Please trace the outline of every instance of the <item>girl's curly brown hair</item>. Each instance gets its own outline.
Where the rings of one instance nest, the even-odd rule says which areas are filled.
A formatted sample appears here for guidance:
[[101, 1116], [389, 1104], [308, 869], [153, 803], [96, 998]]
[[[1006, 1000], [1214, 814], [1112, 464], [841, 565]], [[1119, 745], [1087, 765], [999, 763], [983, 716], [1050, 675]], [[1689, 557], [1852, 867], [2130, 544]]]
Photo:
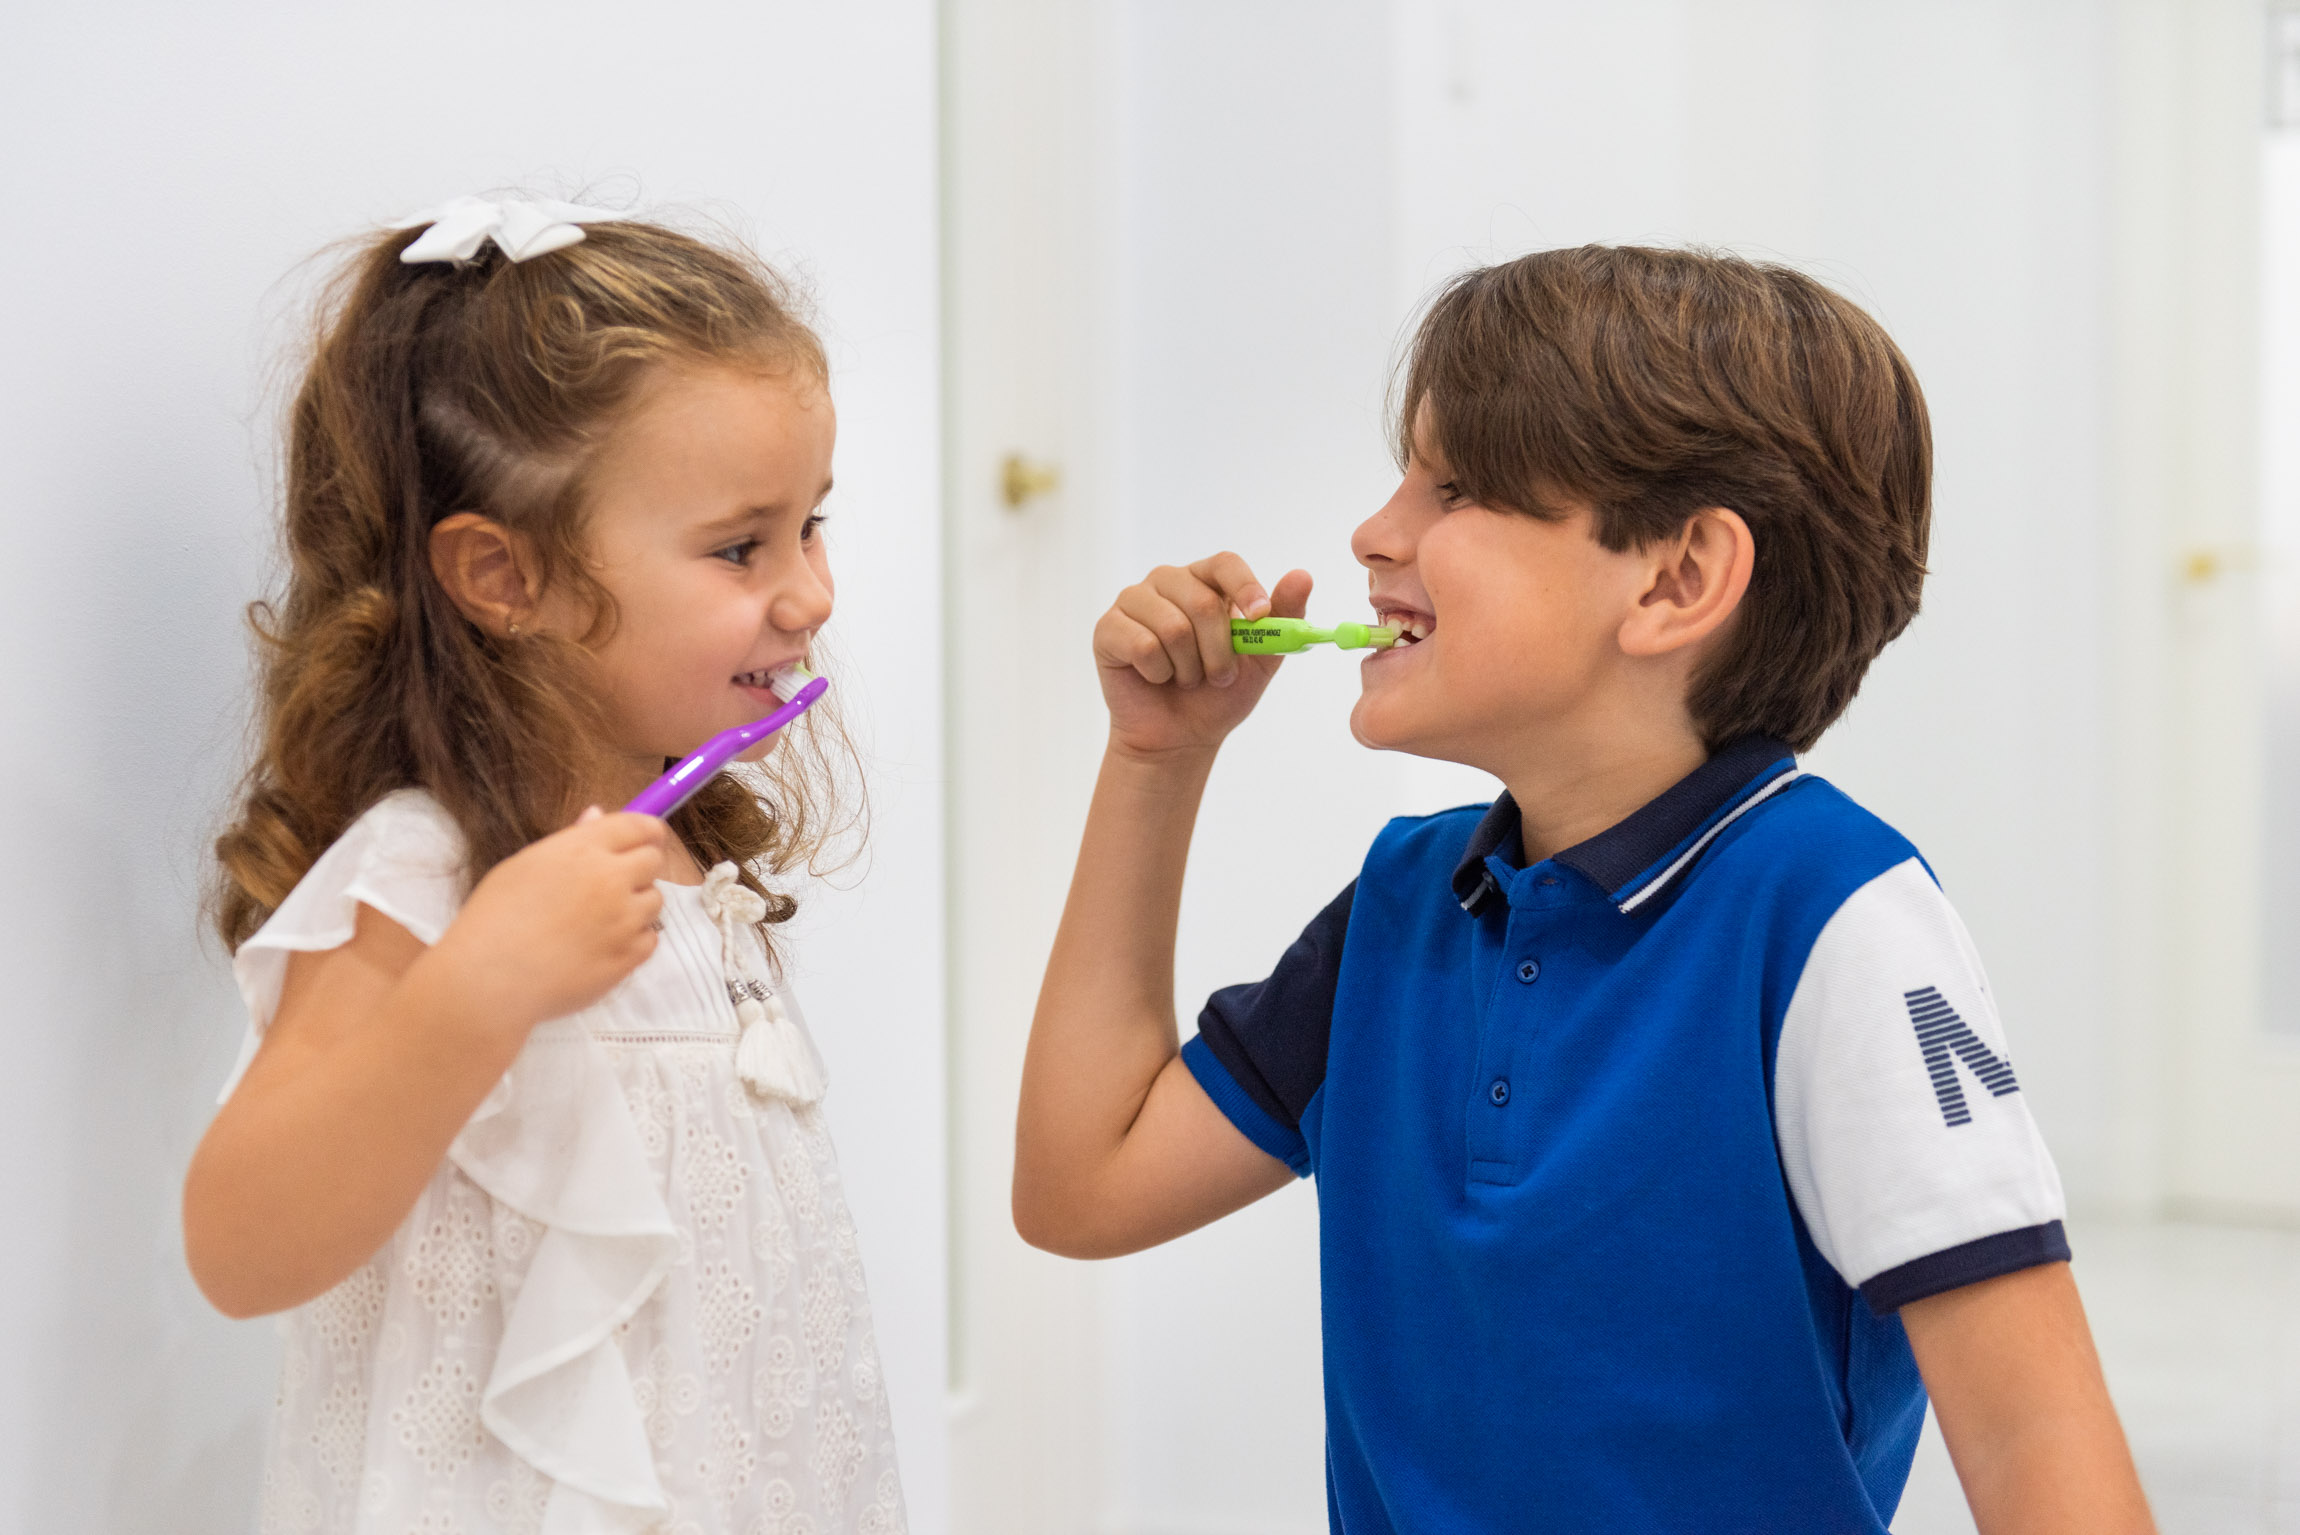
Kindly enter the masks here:
[[[515, 264], [490, 245], [467, 264], [402, 264], [399, 254], [421, 231], [392, 232], [362, 243], [321, 305], [308, 365], [289, 413], [284, 494], [285, 591], [248, 610], [260, 655], [256, 745], [236, 820], [217, 841], [211, 918], [231, 950], [254, 933], [322, 853], [369, 806], [401, 787], [428, 790], [463, 832], [472, 880], [521, 847], [569, 823], [598, 751], [598, 708], [583, 683], [582, 649], [612, 628], [614, 608], [580, 561], [586, 470], [599, 443], [654, 366], [728, 363], [828, 380], [825, 356], [786, 282], [753, 258], [653, 224], [592, 223], [581, 243]], [[758, 877], [811, 862], [831, 836], [855, 823], [832, 806], [833, 753], [849, 750], [836, 722], [818, 705], [757, 770], [719, 776], [672, 817], [671, 825], [703, 864], [732, 859], [768, 903], [768, 922], [788, 920], [797, 903]], [[597, 619], [583, 641], [493, 637], [465, 619], [431, 572], [429, 533], [445, 516], [480, 510], [523, 536], [548, 583], [565, 582], [589, 600]]]

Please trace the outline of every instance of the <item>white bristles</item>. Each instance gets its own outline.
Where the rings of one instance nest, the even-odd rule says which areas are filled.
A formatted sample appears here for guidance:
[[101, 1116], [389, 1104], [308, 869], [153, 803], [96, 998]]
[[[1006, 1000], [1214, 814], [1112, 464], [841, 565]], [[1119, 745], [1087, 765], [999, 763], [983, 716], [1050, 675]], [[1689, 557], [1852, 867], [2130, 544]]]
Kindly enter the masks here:
[[777, 697], [787, 703], [803, 688], [817, 676], [802, 664], [795, 663], [779, 669], [770, 676], [767, 684]]

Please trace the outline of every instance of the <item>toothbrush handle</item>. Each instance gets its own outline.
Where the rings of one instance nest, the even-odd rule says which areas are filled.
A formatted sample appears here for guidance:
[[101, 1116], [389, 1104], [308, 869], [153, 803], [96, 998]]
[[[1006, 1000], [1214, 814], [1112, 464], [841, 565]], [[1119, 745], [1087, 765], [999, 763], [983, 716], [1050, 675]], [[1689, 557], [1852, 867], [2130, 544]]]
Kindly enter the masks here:
[[1313, 644], [1331, 642], [1333, 633], [1309, 625], [1306, 621], [1272, 616], [1261, 620], [1231, 619], [1232, 652], [1240, 654], [1294, 654]]
[[795, 697], [764, 719], [719, 733], [656, 780], [625, 806], [625, 810], [666, 819], [740, 753], [758, 744], [803, 714], [827, 689], [828, 679], [817, 678], [809, 682]]

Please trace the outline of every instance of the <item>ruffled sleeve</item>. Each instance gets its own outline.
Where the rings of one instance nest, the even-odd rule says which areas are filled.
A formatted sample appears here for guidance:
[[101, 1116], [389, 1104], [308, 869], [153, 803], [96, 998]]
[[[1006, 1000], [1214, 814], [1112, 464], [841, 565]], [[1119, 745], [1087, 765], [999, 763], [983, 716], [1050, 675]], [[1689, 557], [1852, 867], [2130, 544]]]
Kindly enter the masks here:
[[249, 1019], [241, 1053], [217, 1101], [228, 1099], [245, 1073], [276, 1011], [289, 961], [296, 953], [325, 951], [346, 944], [354, 934], [358, 906], [365, 905], [392, 919], [427, 945], [436, 942], [461, 906], [466, 882], [463, 839], [451, 818], [427, 793], [410, 788], [389, 795], [365, 812], [313, 865], [261, 928], [240, 946], [232, 967]]
[[[546, 1535], [634, 1535], [658, 1522], [668, 1507], [615, 1330], [650, 1299], [677, 1258], [678, 1236], [605, 1053], [578, 1015], [540, 1024], [449, 1148], [449, 1162], [493, 1199], [545, 1226], [534, 1259], [502, 1321], [503, 1332], [481, 1398], [481, 1418], [494, 1436], [554, 1483], [542, 1527]], [[468, 884], [463, 841], [451, 818], [426, 793], [395, 792], [366, 813], [329, 849], [235, 957], [234, 970], [251, 1022], [226, 1098], [237, 1084], [274, 1014], [290, 956], [338, 947], [352, 937], [360, 904], [390, 917], [427, 945], [438, 941], [460, 908]]]

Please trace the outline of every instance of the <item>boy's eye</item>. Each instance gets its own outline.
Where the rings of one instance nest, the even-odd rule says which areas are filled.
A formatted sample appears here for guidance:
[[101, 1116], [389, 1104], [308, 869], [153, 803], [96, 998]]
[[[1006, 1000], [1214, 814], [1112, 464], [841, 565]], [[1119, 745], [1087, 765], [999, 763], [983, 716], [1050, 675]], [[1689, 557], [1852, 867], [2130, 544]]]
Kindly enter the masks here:
[[758, 541], [754, 539], [744, 539], [711, 552], [713, 557], [737, 566], [747, 566], [751, 555], [758, 547]]
[[816, 512], [809, 515], [802, 524], [801, 533], [801, 540], [803, 544], [812, 542], [823, 524], [828, 521], [828, 514]]
[[1462, 499], [1460, 490], [1456, 482], [1446, 481], [1438, 484], [1435, 488], [1440, 501], [1447, 505], [1455, 504]]

